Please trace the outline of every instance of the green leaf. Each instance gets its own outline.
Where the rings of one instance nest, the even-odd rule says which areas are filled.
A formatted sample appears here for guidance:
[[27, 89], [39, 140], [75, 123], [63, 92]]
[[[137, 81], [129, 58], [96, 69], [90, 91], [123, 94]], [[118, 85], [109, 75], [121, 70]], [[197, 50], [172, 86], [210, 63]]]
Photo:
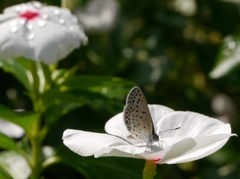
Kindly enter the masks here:
[[5, 170], [3, 166], [0, 165], [0, 178], [3, 179], [13, 179], [13, 177]]
[[16, 145], [14, 140], [5, 135], [0, 133], [0, 148], [6, 149], [17, 150], [18, 146], [17, 148], [17, 145]]
[[46, 109], [46, 112], [44, 114], [46, 125], [46, 126], [48, 130], [57, 122], [60, 117], [68, 113], [73, 110], [82, 106], [83, 105], [80, 101], [79, 103], [60, 104], [58, 105], [52, 106]]
[[118, 111], [122, 109], [123, 104], [117, 100], [111, 99], [101, 94], [85, 90], [80, 89], [78, 90], [73, 90], [62, 92], [58, 90], [54, 89], [56, 90], [51, 90], [47, 91], [41, 95], [41, 105], [45, 107], [45, 111], [44, 115], [46, 123], [47, 128], [50, 128], [61, 116], [66, 114], [71, 111], [82, 106], [87, 105], [97, 110], [101, 110], [101, 111], [105, 110], [114, 113], [120, 112]]
[[113, 87], [117, 88], [120, 86], [131, 86], [135, 84], [133, 82], [116, 77], [100, 76], [81, 75], [79, 76], [78, 76], [70, 78], [63, 83], [62, 84], [62, 85], [67, 87], [69, 86], [75, 88], [88, 88], [102, 87], [100, 88], [109, 87]]
[[52, 74], [52, 78], [55, 83], [59, 85], [60, 84], [67, 80], [69, 78], [75, 77], [73, 76], [75, 75], [78, 68], [79, 67], [75, 66], [70, 69], [60, 69], [54, 70]]
[[[138, 179], [142, 177], [142, 172], [144, 165], [145, 161], [144, 160], [134, 159], [125, 158], [113, 157], [94, 158], [92, 157], [82, 157], [74, 153], [68, 149], [64, 146], [57, 151], [57, 155], [61, 157], [62, 161], [66, 164], [70, 166], [78, 171], [87, 178], [113, 178], [120, 179], [125, 178]], [[112, 171], [110, 172], [105, 172], [107, 171]]]
[[33, 89], [33, 80], [32, 74], [30, 69], [30, 65], [31, 61], [30, 60], [18, 59], [6, 59], [8, 60], [3, 60], [1, 61], [1, 65], [0, 67], [3, 68], [4, 71], [11, 74], [21, 82], [28, 91], [32, 91]]
[[82, 75], [80, 76], [76, 76], [68, 79], [62, 83], [59, 87], [62, 90], [81, 89], [87, 90], [92, 92], [99, 93], [110, 98], [114, 98], [122, 96], [125, 96], [128, 92], [130, 87], [131, 89], [135, 84], [136, 83], [130, 81], [115, 77], [99, 76]]
[[225, 38], [218, 54], [217, 58], [216, 63], [213, 69], [210, 73], [210, 77], [216, 79], [230, 74], [240, 70], [240, 35], [232, 35]]
[[32, 92], [36, 90], [39, 92], [43, 92], [44, 90], [49, 89], [52, 83], [51, 76], [51, 72], [48, 66], [40, 62], [38, 62], [22, 58], [17, 58], [15, 59], [2, 60], [1, 62], [1, 66], [4, 70], [5, 72], [10, 73], [16, 78], [23, 84], [27, 91]]
[[106, 110], [110, 112], [115, 114], [116, 113], [120, 111], [118, 110], [122, 110], [123, 104], [117, 100], [109, 98], [110, 97], [105, 96], [105, 95], [90, 91], [91, 90], [76, 89], [72, 89], [74, 90], [69, 90], [68, 93], [70, 93], [74, 95], [80, 99], [85, 104], [97, 110], [101, 110], [102, 111]]
[[67, 104], [75, 103], [79, 103], [83, 101], [81, 101], [79, 96], [76, 96], [66, 91], [61, 91], [58, 89], [52, 89], [47, 91], [42, 94], [41, 95], [39, 99], [39, 104], [45, 108], [45, 110], [49, 107], [56, 105]]
[[12, 110], [2, 105], [0, 105], [0, 118], [5, 119], [3, 120], [9, 121], [18, 125], [22, 127], [26, 132], [26, 133], [31, 134], [35, 120], [39, 118], [41, 114], [36, 112], [28, 113], [23, 112], [21, 113], [12, 111]]
[[51, 72], [49, 68], [50, 67], [42, 63], [38, 62], [36, 62], [37, 73], [38, 79], [37, 77], [38, 81], [38, 91], [41, 93], [46, 90], [50, 89], [51, 85], [52, 85]]
[[31, 172], [31, 170], [27, 162], [22, 156], [17, 153], [13, 151], [5, 151], [0, 153], [0, 167], [4, 168], [5, 171], [7, 171], [7, 173], [11, 174], [12, 178], [16, 178], [20, 179], [27, 178], [30, 176]]

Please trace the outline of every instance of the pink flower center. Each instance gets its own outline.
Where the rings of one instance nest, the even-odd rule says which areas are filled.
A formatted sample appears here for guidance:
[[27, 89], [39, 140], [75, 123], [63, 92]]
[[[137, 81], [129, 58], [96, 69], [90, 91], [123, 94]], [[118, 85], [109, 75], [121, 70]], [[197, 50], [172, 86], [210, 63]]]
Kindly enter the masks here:
[[162, 159], [160, 158], [156, 159], [154, 159], [154, 161], [155, 163], [160, 161]]
[[24, 13], [19, 14], [19, 17], [24, 18], [27, 20], [31, 20], [39, 16], [39, 13], [37, 12], [26, 10], [28, 11], [22, 12]]

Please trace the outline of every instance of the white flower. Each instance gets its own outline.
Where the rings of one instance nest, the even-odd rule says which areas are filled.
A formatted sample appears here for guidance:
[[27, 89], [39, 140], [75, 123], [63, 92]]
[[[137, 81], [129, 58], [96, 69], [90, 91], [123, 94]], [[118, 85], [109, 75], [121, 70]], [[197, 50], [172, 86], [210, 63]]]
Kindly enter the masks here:
[[[140, 140], [127, 138], [130, 134], [125, 125], [123, 119], [123, 113], [119, 113], [108, 121], [105, 126], [105, 129], [108, 134], [103, 134], [69, 129], [64, 132], [63, 139], [64, 144], [73, 151], [82, 156], [89, 156], [94, 155], [94, 157], [115, 156], [137, 158], [148, 160], [152, 160], [159, 164], [167, 163], [170, 164], [187, 162], [199, 159], [209, 155], [220, 149], [228, 140], [230, 137], [236, 135], [231, 133], [231, 128], [229, 124], [225, 124], [219, 120], [196, 113], [190, 112], [173, 111], [172, 109], [159, 105], [148, 105], [152, 117], [156, 132], [159, 135], [160, 141], [152, 144], [150, 153], [146, 151], [146, 145]], [[170, 129], [173, 129], [179, 127], [181, 129], [164, 132], [160, 132]]]
[[86, 42], [87, 38], [80, 27], [77, 21], [77, 18], [71, 14], [69, 10], [52, 6], [45, 6], [39, 2], [35, 1], [33, 2], [16, 5], [5, 9], [3, 14], [0, 15], [0, 59], [6, 59], [16, 57], [25, 57], [25, 58], [50, 64], [54, 63], [65, 57], [76, 48], [80, 47], [80, 42]]
[[87, 31], [94, 32], [105, 32], [111, 29], [112, 29], [117, 17], [119, 6], [117, 0], [89, 0], [84, 8], [80, 10], [76, 10], [75, 13], [78, 18], [83, 25], [85, 30]]
[[23, 128], [11, 122], [9, 122], [5, 120], [0, 119], [0, 133], [2, 133], [12, 138], [18, 138], [22, 137], [25, 133]]
[[[3, 119], [0, 119], [0, 133], [2, 133], [7, 136], [13, 138], [21, 138], [25, 133], [24, 129], [21, 127], [13, 123]], [[18, 112], [23, 112], [26, 110], [22, 109], [16, 109], [13, 111]]]

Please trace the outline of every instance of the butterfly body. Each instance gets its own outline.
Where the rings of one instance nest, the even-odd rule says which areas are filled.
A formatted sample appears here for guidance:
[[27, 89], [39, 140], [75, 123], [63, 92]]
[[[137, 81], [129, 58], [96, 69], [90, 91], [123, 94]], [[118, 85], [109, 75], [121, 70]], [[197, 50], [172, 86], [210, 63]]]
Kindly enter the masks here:
[[129, 93], [126, 100], [126, 104], [124, 108], [124, 121], [127, 128], [133, 137], [139, 139], [143, 141], [148, 145], [149, 143], [151, 144], [154, 142], [159, 141], [159, 137], [158, 136], [155, 132], [153, 123], [148, 106], [147, 102], [143, 93], [140, 89], [139, 87], [133, 87]]

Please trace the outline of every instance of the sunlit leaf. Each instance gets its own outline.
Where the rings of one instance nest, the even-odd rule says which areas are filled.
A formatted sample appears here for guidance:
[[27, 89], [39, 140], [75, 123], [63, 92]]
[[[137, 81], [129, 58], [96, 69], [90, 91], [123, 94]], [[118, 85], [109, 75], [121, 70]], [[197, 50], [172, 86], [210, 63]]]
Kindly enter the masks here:
[[8, 137], [7, 136], [0, 133], [0, 148], [5, 149], [17, 150], [18, 146], [17, 148], [17, 145], [16, 145], [14, 140]]
[[38, 79], [37, 77], [38, 81], [38, 88], [39, 92], [42, 92], [50, 88], [52, 83], [51, 76], [51, 72], [49, 68], [50, 67], [42, 63], [38, 62], [37, 64], [36, 62], [37, 73]]
[[[4, 71], [11, 74], [21, 82], [28, 91], [32, 91], [33, 89], [33, 85], [32, 87], [33, 81], [33, 77], [31, 71], [29, 70], [31, 61], [27, 61], [22, 59], [9, 59], [7, 60], [3, 60], [1, 61], [1, 65], [0, 67], [3, 68]], [[22, 61], [22, 65], [21, 63]]]
[[77, 66], [75, 66], [70, 69], [57, 69], [53, 71], [52, 76], [53, 81], [57, 84], [60, 84], [67, 80], [67, 79], [72, 77], [76, 74], [77, 68], [78, 70]]

